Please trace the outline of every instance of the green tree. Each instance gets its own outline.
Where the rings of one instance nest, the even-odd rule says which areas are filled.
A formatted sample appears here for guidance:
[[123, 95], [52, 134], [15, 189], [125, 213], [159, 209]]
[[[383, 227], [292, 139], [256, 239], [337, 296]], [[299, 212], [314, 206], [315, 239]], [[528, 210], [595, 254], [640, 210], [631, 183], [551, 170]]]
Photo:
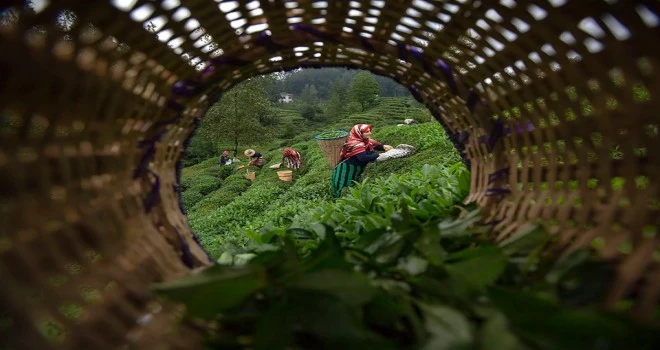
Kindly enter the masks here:
[[307, 84], [303, 90], [301, 94], [300, 99], [301, 103], [300, 108], [301, 115], [304, 119], [312, 121], [318, 121], [323, 119], [323, 110], [319, 106], [319, 101], [318, 92], [314, 84]]
[[304, 105], [308, 105], [315, 106], [318, 104], [319, 100], [318, 95], [318, 91], [315, 85], [311, 84], [307, 84], [303, 89], [300, 98], [302, 101]]
[[262, 141], [272, 136], [272, 128], [266, 126], [262, 121], [267, 120], [267, 116], [272, 115], [269, 99], [264, 87], [264, 80], [257, 77], [243, 82], [224, 95], [221, 100], [210, 108], [200, 129], [200, 136], [216, 142], [220, 138], [232, 143], [234, 147], [234, 157], [238, 154], [238, 144], [257, 140]]
[[337, 119], [344, 115], [345, 112], [347, 112], [346, 107], [348, 100], [348, 90], [345, 84], [340, 80], [335, 80], [330, 89], [329, 98], [326, 107], [326, 115], [331, 119]]
[[351, 99], [357, 101], [361, 106], [363, 111], [369, 106], [373, 105], [380, 90], [379, 85], [373, 76], [370, 72], [360, 71], [354, 78], [351, 84], [350, 91], [350, 95]]

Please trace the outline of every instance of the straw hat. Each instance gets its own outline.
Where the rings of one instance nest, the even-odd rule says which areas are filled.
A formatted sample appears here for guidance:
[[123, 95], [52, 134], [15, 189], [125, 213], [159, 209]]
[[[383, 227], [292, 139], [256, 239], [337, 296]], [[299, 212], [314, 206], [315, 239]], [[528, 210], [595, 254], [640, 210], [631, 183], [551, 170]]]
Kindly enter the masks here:
[[244, 151], [244, 155], [248, 157], [250, 157], [254, 155], [255, 153], [256, 152], [252, 149], [248, 149]]

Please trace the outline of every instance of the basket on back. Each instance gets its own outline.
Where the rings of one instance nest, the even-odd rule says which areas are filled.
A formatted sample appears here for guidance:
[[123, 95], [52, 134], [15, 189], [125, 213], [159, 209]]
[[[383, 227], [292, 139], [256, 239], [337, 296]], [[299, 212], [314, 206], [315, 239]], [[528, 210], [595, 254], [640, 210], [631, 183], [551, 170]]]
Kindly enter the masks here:
[[341, 149], [345, 142], [348, 137], [348, 133], [344, 131], [334, 131], [320, 134], [315, 137], [320, 147], [325, 158], [327, 159], [333, 169], [341, 161], [340, 154]]

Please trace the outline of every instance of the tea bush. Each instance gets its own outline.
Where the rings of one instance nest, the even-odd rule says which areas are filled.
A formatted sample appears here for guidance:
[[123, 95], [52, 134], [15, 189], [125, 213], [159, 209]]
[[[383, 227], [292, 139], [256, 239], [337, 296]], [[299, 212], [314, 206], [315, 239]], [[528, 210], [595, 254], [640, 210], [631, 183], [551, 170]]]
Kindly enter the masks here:
[[206, 195], [216, 190], [222, 185], [222, 181], [219, 177], [205, 174], [202, 174], [197, 176], [186, 191], [195, 191], [203, 195]]
[[204, 195], [203, 195], [197, 191], [193, 190], [187, 190], [181, 194], [183, 203], [186, 208], [192, 208], [193, 206], [204, 198]]
[[[660, 347], [659, 328], [594, 308], [604, 300], [608, 284], [615, 274], [611, 262], [592, 259], [592, 252], [585, 248], [560, 257], [541, 253], [552, 237], [536, 226], [524, 227], [508, 239], [495, 245], [489, 238], [490, 227], [476, 224], [481, 220], [480, 210], [457, 205], [468, 191], [467, 171], [461, 162], [453, 165], [426, 165], [407, 174], [368, 179], [352, 188], [346, 196], [312, 211], [308, 209], [325, 201], [295, 199], [246, 224], [252, 247], [244, 250], [234, 248], [223, 251], [221, 264], [177, 282], [156, 285], [155, 290], [165, 297], [186, 304], [188, 316], [217, 321], [208, 339], [210, 348], [286, 349], [290, 348], [401, 349], [655, 349]], [[215, 246], [247, 243], [239, 237], [205, 237], [203, 242]], [[265, 199], [273, 184], [264, 182], [249, 189]]]
[[234, 174], [235, 170], [235, 167], [230, 165], [220, 166], [221, 165], [216, 165], [208, 168], [203, 171], [203, 175], [204, 174], [216, 177], [220, 179], [224, 179], [228, 177], [233, 174]]

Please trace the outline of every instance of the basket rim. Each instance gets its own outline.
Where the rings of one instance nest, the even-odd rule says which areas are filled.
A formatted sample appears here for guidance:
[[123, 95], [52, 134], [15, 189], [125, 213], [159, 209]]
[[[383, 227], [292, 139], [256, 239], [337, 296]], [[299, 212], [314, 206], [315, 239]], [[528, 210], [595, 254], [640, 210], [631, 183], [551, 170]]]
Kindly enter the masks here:
[[349, 134], [348, 132], [341, 130], [334, 130], [334, 132], [339, 132], [343, 134], [340, 136], [335, 137], [331, 138], [320, 138], [319, 136], [324, 133], [320, 133], [320, 134], [314, 136], [314, 139], [319, 141], [330, 140], [334, 140], [343, 138], [348, 136]]

